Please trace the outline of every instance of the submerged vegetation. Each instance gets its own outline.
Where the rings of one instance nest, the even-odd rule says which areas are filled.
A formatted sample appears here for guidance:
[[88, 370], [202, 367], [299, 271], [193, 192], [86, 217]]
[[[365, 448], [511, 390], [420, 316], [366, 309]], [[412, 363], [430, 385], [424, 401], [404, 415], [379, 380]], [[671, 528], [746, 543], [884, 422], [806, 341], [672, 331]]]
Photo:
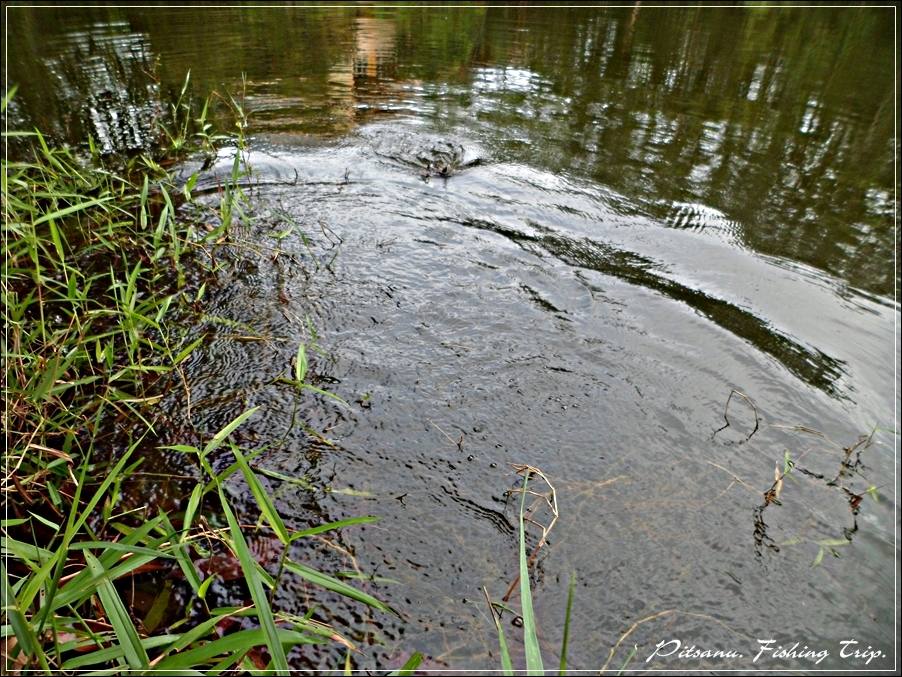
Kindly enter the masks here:
[[[20, 159], [4, 163], [4, 322], [9, 334], [4, 353], [7, 445], [4, 460], [3, 493], [8, 510], [2, 525], [5, 666], [11, 673], [34, 669], [49, 674], [89, 668], [168, 671], [241, 669], [287, 671], [292, 646], [338, 642], [352, 652], [355, 644], [312, 616], [286, 614], [273, 607], [273, 594], [286, 577], [293, 576], [384, 613], [394, 613], [384, 602], [340, 580], [289, 558], [289, 545], [309, 536], [374, 520], [367, 516], [295, 531], [286, 527], [250, 463], [263, 449], [245, 452], [229, 438], [257, 409], [248, 409], [202, 443], [161, 445], [154, 407], [166, 390], [185, 382], [180, 366], [203, 341], [186, 339], [181, 327], [202, 311], [205, 280], [216, 271], [215, 248], [226, 245], [232, 220], [240, 214], [242, 195], [239, 186], [244, 116], [235, 99], [226, 100], [237, 121], [237, 134], [213, 137], [206, 118], [212, 99], [208, 99], [199, 114], [186, 103], [187, 80], [155, 150], [125, 161], [100, 156], [90, 143], [91, 158], [82, 158], [74, 149], [55, 147], [37, 131], [8, 134], [29, 149]], [[183, 453], [194, 477], [177, 511], [164, 506], [129, 508], [123, 500], [122, 486], [142, 474], [142, 465], [157, 447]], [[203, 221], [185, 216], [179, 205], [190, 201], [196, 174], [179, 188], [164, 167], [188, 152], [211, 152], [225, 142], [234, 150], [233, 175], [220, 188], [219, 207], [206, 211]], [[168, 586], [142, 614], [132, 602], [136, 580], [178, 566], [192, 604], [182, 605], [182, 617], [166, 617], [170, 594]], [[207, 593], [217, 574], [216, 558], [239, 570], [247, 588], [248, 604], [236, 607], [208, 605]], [[223, 490], [223, 482], [234, 473], [242, 475], [256, 501], [260, 519], [256, 526], [243, 524]], [[275, 576], [266, 570], [245, 537], [250, 528], [270, 531], [281, 551]], [[301, 345], [295, 372], [298, 393], [315, 388], [305, 382], [306, 359]], [[215, 471], [208, 458], [221, 447], [234, 457], [226, 469]]]

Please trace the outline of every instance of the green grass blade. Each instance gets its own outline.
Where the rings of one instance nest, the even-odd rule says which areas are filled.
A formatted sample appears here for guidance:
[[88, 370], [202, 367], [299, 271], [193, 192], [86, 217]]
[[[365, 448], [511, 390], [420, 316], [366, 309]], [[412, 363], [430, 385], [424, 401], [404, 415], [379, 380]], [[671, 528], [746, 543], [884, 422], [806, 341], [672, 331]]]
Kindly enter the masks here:
[[43, 548], [7, 537], [2, 537], [0, 540], [0, 551], [4, 555], [8, 555], [31, 564], [32, 562], [40, 564], [55, 558], [55, 553]]
[[97, 491], [88, 502], [78, 519], [71, 528], [67, 528], [67, 539], [80, 531], [86, 521], [93, 512], [100, 500], [112, 484], [116, 481], [126, 464], [132, 452], [140, 441], [132, 445], [123, 455], [113, 468], [105, 477]]
[[[155, 666], [155, 671], [178, 671], [190, 668], [195, 668], [208, 662], [218, 656], [251, 649], [266, 643], [272, 653], [269, 635], [262, 629], [251, 629], [233, 633], [221, 638], [201, 645], [166, 658]], [[274, 640], [284, 658], [283, 644], [289, 644], [310, 643], [310, 639], [305, 635], [301, 633], [284, 629], [279, 629], [276, 634]], [[288, 674], [287, 665], [284, 669], [284, 674]]]
[[171, 363], [174, 365], [178, 365], [190, 356], [190, 354], [208, 337], [202, 336], [189, 344], [178, 353]]
[[[212, 632], [213, 632], [217, 624], [234, 615], [234, 611], [230, 612], [224, 612], [221, 610], [215, 610], [211, 618], [208, 619], [180, 635], [173, 643], [162, 652], [161, 657], [172, 652], [179, 652], [185, 649]], [[215, 577], [210, 577], [204, 582], [213, 580]]]
[[291, 534], [291, 541], [317, 534], [358, 524], [365, 524], [377, 522], [378, 518], [374, 516], [360, 516], [362, 517], [351, 518], [327, 523], [305, 530], [295, 532]]
[[422, 653], [416, 652], [404, 663], [404, 665], [396, 671], [389, 673], [390, 676], [400, 676], [398, 677], [413, 675], [416, 669], [420, 664], [424, 657]]
[[303, 383], [305, 378], [308, 366], [308, 361], [306, 355], [305, 347], [304, 343], [300, 343], [298, 349], [295, 362], [295, 380], [299, 383]]
[[231, 445], [232, 451], [250, 489], [263, 515], [269, 523], [283, 544], [287, 545], [290, 541], [290, 536], [270, 497], [254, 473], [248, 465], [244, 456], [236, 445]]
[[544, 670], [536, 630], [529, 579], [528, 563], [526, 553], [524, 518], [525, 503], [529, 475], [528, 471], [524, 477], [523, 490], [519, 515], [519, 556], [520, 586], [524, 639], [527, 669], [530, 674], [544, 674]]
[[0, 111], [5, 111], [9, 103], [14, 97], [18, 87], [18, 85], [13, 85], [6, 93], [2, 100], [2, 106], [0, 106]]
[[102, 497], [117, 478], [124, 467], [131, 453], [138, 443], [134, 443], [123, 455], [114, 467], [107, 475], [96, 492], [87, 503], [80, 517], [76, 518], [82, 488], [85, 484], [85, 478], [87, 470], [87, 460], [83, 464], [79, 482], [69, 516], [68, 522], [61, 546], [55, 555], [57, 564], [52, 579], [50, 580], [45, 600], [39, 612], [38, 629], [42, 630], [48, 614], [54, 607], [54, 600], [66, 560], [65, 556], [73, 539], [81, 530], [85, 522], [93, 512]]
[[32, 225], [36, 226], [53, 219], [59, 219], [69, 215], [78, 211], [84, 210], [94, 206], [100, 205], [110, 201], [113, 197], [104, 197], [90, 200], [61, 209], [45, 215], [34, 221]]
[[514, 675], [513, 667], [509, 651], [503, 629], [494, 608], [493, 604], [485, 587], [482, 587], [490, 613], [495, 626], [498, 637], [500, 654], [502, 667], [502, 671], [504, 675]]
[[345, 406], [351, 407], [346, 400], [335, 394], [306, 383], [301, 384], [302, 389], [311, 391], [334, 400]]
[[288, 560], [285, 564], [285, 569], [294, 573], [319, 586], [358, 601], [385, 612], [400, 615], [395, 610], [385, 603], [372, 596], [334, 578], [304, 565]]
[[182, 539], [184, 540], [190, 530], [193, 520], [199, 506], [203, 491], [203, 484], [198, 484], [193, 489], [184, 515], [182, 527]]
[[512, 662], [503, 629], [499, 623], [497, 626], [498, 632], [499, 648], [501, 656], [502, 671], [504, 675], [512, 675], [514, 674]]
[[181, 538], [172, 525], [165, 513], [161, 511], [160, 516], [169, 539], [174, 548], [174, 555], [186, 579], [195, 593], [199, 590], [201, 583], [193, 562], [191, 561], [188, 549], [189, 547]]
[[80, 541], [70, 545], [70, 550], [79, 550], [103, 548], [106, 551], [116, 551], [128, 553], [149, 555], [154, 558], [172, 558], [175, 556], [162, 550], [122, 543], [101, 541]]
[[[237, 461], [228, 466], [227, 468], [216, 475], [204, 486], [202, 493], [205, 494], [216, 488], [230, 476], [239, 471], [239, 466]], [[262, 447], [245, 456], [245, 461], [250, 461], [261, 454], [266, 448]]]
[[[69, 659], [62, 664], [61, 668], [64, 670], [71, 670], [104, 663], [108, 663], [124, 656], [122, 645], [115, 645], [113, 646], [97, 650], [86, 654]], [[159, 635], [141, 640], [141, 643], [145, 650], [152, 649], [171, 644], [177, 637], [177, 635]]]
[[3, 567], [3, 613], [11, 625], [19, 646], [26, 656], [30, 657], [35, 655], [39, 649], [37, 639], [32, 628], [19, 608], [5, 569]]
[[317, 487], [310, 482], [310, 480], [303, 476], [299, 477], [292, 477], [283, 473], [259, 466], [254, 466], [254, 472], [268, 477], [299, 486], [308, 491], [317, 491]]
[[[220, 501], [230, 529], [233, 544], [258, 614], [270, 653], [273, 666], [277, 674], [288, 675], [289, 671], [286, 655], [278, 636], [274, 618], [258, 572], [240, 527], [220, 486], [219, 491]], [[241, 423], [242, 416], [232, 422], [237, 424], [232, 429]], [[245, 419], [247, 414], [254, 413], [256, 407], [242, 415]]]
[[[81, 603], [90, 596], [91, 592], [85, 577], [80, 574], [74, 578], [54, 597], [52, 604], [48, 607], [50, 611], [54, 611], [65, 606]], [[106, 569], [106, 575], [109, 580], [115, 580], [154, 560], [156, 556], [138, 554], [131, 557], [125, 558], [113, 567]]]
[[622, 675], [627, 668], [627, 667], [636, 655], [638, 651], [638, 645], [633, 644], [635, 645], [630, 651], [620, 669], [617, 674]]
[[257, 406], [246, 411], [241, 414], [217, 433], [213, 437], [204, 448], [201, 455], [204, 456], [221, 446], [228, 436], [261, 408]]
[[136, 670], [149, 668], [149, 660], [145, 649], [141, 642], [137, 632], [119, 595], [99, 560], [88, 552], [85, 552], [85, 559], [97, 585], [97, 589], [101, 602], [123, 651], [124, 656], [130, 668]]
[[572, 606], [575, 590], [576, 578], [575, 574], [571, 574], [568, 589], [568, 593], [566, 609], [562, 642], [560, 656], [559, 675], [565, 675], [567, 663], [567, 652], [569, 640]]

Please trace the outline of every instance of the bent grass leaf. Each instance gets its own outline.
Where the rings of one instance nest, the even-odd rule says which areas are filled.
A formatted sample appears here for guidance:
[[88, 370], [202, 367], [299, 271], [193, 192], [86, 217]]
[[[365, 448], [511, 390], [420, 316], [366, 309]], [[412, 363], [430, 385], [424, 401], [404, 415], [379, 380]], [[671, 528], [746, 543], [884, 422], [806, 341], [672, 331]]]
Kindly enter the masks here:
[[345, 406], [350, 407], [347, 401], [335, 394], [330, 392], [311, 385], [304, 382], [301, 386], [302, 388], [330, 398], [336, 401]]
[[145, 547], [124, 543], [100, 541], [82, 541], [70, 545], [70, 550], [80, 550], [102, 548], [106, 551], [116, 551], [134, 554], [143, 554], [151, 556], [155, 558], [167, 558], [171, 559], [175, 556], [163, 550]]
[[3, 555], [10, 555], [15, 558], [26, 562], [30, 567], [36, 564], [41, 564], [55, 558], [56, 553], [43, 548], [7, 537], [2, 537], [0, 540], [0, 549]]
[[[217, 625], [224, 620], [240, 614], [245, 611], [251, 614], [250, 607], [240, 609], [217, 609], [212, 612], [212, 617], [206, 620], [182, 634], [154, 660], [161, 661], [169, 654], [175, 652], [179, 652], [191, 646], [215, 630]], [[214, 577], [210, 577], [204, 582], [214, 580]]]
[[362, 517], [351, 518], [319, 525], [315, 527], [301, 531], [297, 531], [291, 534], [290, 540], [293, 541], [301, 538], [318, 534], [328, 531], [358, 524], [365, 524], [377, 522], [378, 518], [374, 516], [360, 516]]
[[400, 614], [387, 604], [370, 595], [336, 579], [304, 565], [288, 560], [285, 563], [285, 569], [292, 572], [317, 585], [380, 610], [400, 617]]
[[[273, 667], [277, 673], [285, 675], [290, 674], [285, 653], [279, 638], [273, 615], [254, 559], [250, 552], [240, 527], [220, 485], [218, 489], [222, 507], [228, 523], [231, 536], [231, 543], [236, 552], [256, 609], [272, 659]], [[245, 417], [257, 410], [255, 408], [246, 412], [227, 427], [236, 428]]]
[[90, 200], [67, 207], [44, 215], [33, 222], [31, 226], [36, 226], [51, 220], [56, 220], [82, 210], [109, 202], [114, 198], [110, 196]]
[[[66, 661], [60, 666], [64, 670], [75, 670], [89, 666], [103, 664], [124, 657], [124, 651], [122, 645], [118, 644], [113, 646], [97, 650], [81, 656], [77, 656]], [[144, 650], [153, 649], [170, 645], [179, 635], [158, 635], [140, 640]]]
[[[284, 645], [291, 645], [307, 643], [312, 643], [311, 639], [303, 633], [284, 629], [280, 629], [275, 633], [274, 640], [262, 629], [252, 629], [239, 631], [218, 639], [187, 650], [166, 658], [155, 665], [155, 671], [181, 672], [183, 670], [205, 664], [219, 656], [230, 655], [236, 652], [247, 652], [260, 645], [267, 644], [272, 652], [270, 641], [274, 641], [280, 654], [284, 657]], [[287, 665], [282, 674], [288, 674]]]
[[290, 541], [290, 536], [270, 497], [256, 476], [247, 463], [246, 459], [237, 446], [233, 444], [231, 449], [260, 510], [283, 544], [287, 545]]
[[3, 580], [3, 596], [4, 600], [3, 611], [11, 626], [21, 649], [27, 657], [32, 657], [39, 649], [39, 645], [33, 629], [18, 606], [16, 598], [10, 585], [5, 567], [2, 572]]
[[184, 361], [201, 343], [206, 337], [202, 336], [193, 341], [178, 353], [172, 363], [173, 365], [177, 365]]
[[816, 542], [819, 546], [828, 547], [836, 547], [848, 545], [852, 542], [847, 539], [843, 538], [834, 538], [832, 539], [828, 539], [820, 540]]
[[213, 437], [204, 448], [201, 456], [205, 456], [216, 449], [221, 446], [228, 436], [249, 418], [260, 409], [260, 406], [256, 406], [242, 413], [217, 433]]
[[126, 661], [132, 670], [149, 669], [149, 661], [146, 651], [139, 638], [138, 634], [120, 597], [99, 560], [86, 551], [85, 558], [97, 586], [97, 592], [99, 596], [108, 620], [112, 626], [123, 652]]
[[316, 491], [317, 487], [313, 484], [305, 477], [292, 477], [280, 472], [257, 466], [252, 469], [258, 473], [281, 481], [300, 486], [309, 491]]

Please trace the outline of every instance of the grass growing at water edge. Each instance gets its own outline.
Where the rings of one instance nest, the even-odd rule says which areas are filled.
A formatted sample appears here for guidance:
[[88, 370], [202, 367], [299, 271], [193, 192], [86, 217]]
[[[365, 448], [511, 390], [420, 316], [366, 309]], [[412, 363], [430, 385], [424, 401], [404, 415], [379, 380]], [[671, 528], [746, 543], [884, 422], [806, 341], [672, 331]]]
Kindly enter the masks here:
[[[216, 268], [207, 256], [241, 215], [240, 152], [245, 143], [239, 118], [232, 174], [211, 217], [220, 224], [210, 232], [180, 214], [178, 203], [190, 200], [194, 177], [178, 189], [163, 166], [195, 146], [207, 151], [214, 138], [206, 121], [210, 99], [194, 119], [185, 101], [187, 79], [162, 147], [114, 168], [102, 157], [89, 162], [72, 150], [55, 147], [37, 131], [9, 133], [30, 143], [30, 156], [3, 163], [4, 257], [3, 282], [4, 323], [9, 337], [4, 347], [6, 447], [2, 488], [8, 513], [2, 523], [3, 656], [7, 672], [35, 670], [46, 674], [91, 669], [176, 671], [238, 669], [288, 671], [288, 649], [294, 645], [338, 643], [352, 649], [351, 642], [310, 615], [297, 617], [274, 609], [271, 596], [284, 576], [294, 576], [383, 612], [392, 612], [386, 604], [357, 588], [290, 559], [289, 545], [314, 534], [372, 521], [368, 516], [293, 532], [286, 527], [249, 462], [261, 449], [246, 454], [229, 437], [257, 411], [245, 411], [201, 445], [168, 445], [196, 462], [197, 480], [183, 509], [143, 517], [123, 507], [122, 485], [141, 473], [144, 452], [153, 447], [161, 426], [152, 408], [166, 390], [185, 380], [180, 367], [202, 341], [189, 341], [174, 318], [191, 318], [202, 300], [204, 285], [195, 283]], [[162, 626], [157, 604], [141, 617], [125, 602], [126, 584], [171, 563], [180, 569], [193, 597], [205, 608], [202, 620], [186, 616]], [[277, 576], [266, 571], [249, 548], [242, 525], [221, 485], [236, 472], [245, 478], [265, 523], [284, 548]], [[235, 557], [252, 600], [244, 607], [212, 608], [206, 602], [213, 575], [201, 578], [196, 562], [214, 548]], [[207, 456], [228, 445], [235, 462], [215, 474]], [[225, 517], [226, 527], [213, 529], [197, 517], [212, 508]], [[254, 626], [227, 633], [222, 629], [245, 618]], [[303, 373], [296, 373], [299, 393], [307, 389]]]
[[[541, 472], [529, 466], [516, 466], [523, 477], [518, 515], [518, 572], [521, 612], [526, 669], [528, 674], [545, 674], [545, 669], [540, 644], [538, 639], [537, 624], [532, 603], [532, 594], [529, 575], [529, 567], [544, 542], [551, 527], [542, 527], [543, 534], [539, 545], [530, 557], [527, 556], [525, 523], [529, 522], [536, 524], [531, 518], [532, 511], [527, 511], [526, 500], [528, 495], [535, 495], [547, 501], [557, 519], [556, 500], [553, 488]], [[514, 675], [514, 669], [508, 644], [497, 608], [502, 612], [511, 610], [501, 604], [493, 603], [486, 589], [482, 588], [486, 599], [498, 637], [501, 668], [504, 675]], [[567, 653], [570, 634], [570, 627], [576, 580], [575, 576], [571, 575], [568, 590], [559, 661], [559, 675], [565, 675], [567, 668]], [[533, 472], [539, 475], [548, 483], [550, 494], [537, 494], [529, 489], [529, 479]]]

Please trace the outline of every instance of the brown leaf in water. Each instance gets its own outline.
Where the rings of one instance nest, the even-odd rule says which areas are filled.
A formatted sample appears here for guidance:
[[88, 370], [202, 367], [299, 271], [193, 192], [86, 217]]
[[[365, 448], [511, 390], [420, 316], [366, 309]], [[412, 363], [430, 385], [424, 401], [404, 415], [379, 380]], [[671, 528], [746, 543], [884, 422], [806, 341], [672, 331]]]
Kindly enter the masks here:
[[240, 621], [232, 616], [227, 616], [215, 624], [216, 633], [221, 637], [227, 634], [238, 626], [240, 626]]
[[265, 670], [269, 662], [260, 648], [253, 648], [247, 653], [247, 657], [252, 661], [257, 669], [261, 670]]

